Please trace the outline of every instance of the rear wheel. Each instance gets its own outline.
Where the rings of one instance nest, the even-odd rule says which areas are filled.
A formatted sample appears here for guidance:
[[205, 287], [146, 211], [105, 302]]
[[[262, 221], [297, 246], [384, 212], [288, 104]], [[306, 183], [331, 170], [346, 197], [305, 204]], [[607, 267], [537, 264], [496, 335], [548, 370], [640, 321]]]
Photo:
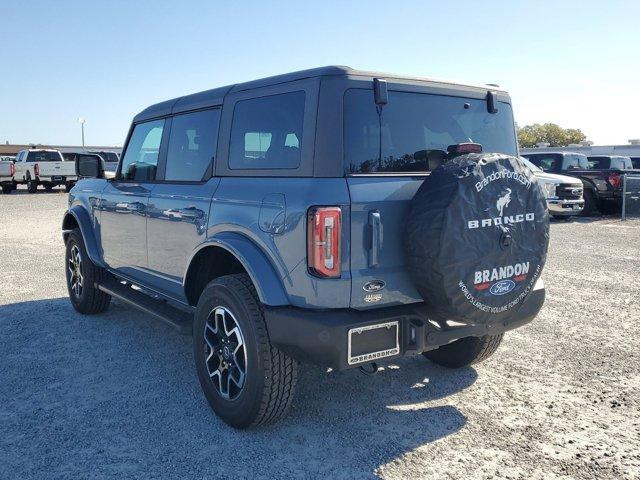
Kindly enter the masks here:
[[251, 280], [246, 274], [235, 274], [221, 277], [209, 283], [202, 293], [197, 306], [193, 334], [196, 369], [202, 389], [212, 409], [225, 422], [235, 428], [248, 428], [273, 423], [284, 416], [292, 400], [297, 377], [297, 363], [270, 344], [262, 308]]
[[87, 254], [83, 239], [79, 229], [74, 229], [69, 235], [66, 243], [65, 270], [69, 297], [75, 310], [83, 314], [94, 314], [106, 311], [110, 303], [111, 296], [96, 288], [96, 283], [103, 281], [108, 274], [105, 270], [93, 264]]
[[31, 179], [31, 177], [30, 176], [27, 180], [27, 191], [30, 193], [36, 193], [38, 185], [38, 184], [37, 180]]
[[65, 192], [68, 193], [70, 192], [74, 185], [75, 184], [69, 183], [68, 182], [65, 186]]
[[12, 184], [3, 184], [2, 186], [2, 190], [3, 194], [10, 194], [13, 190], [14, 189]]
[[460, 339], [431, 351], [422, 353], [424, 356], [435, 363], [448, 368], [459, 368], [482, 362], [491, 356], [498, 349], [503, 337], [502, 333], [497, 335], [488, 335], [481, 337], [467, 337]]
[[598, 206], [596, 198], [594, 194], [591, 190], [584, 190], [584, 199], [585, 203], [583, 208], [582, 215], [587, 216], [594, 215], [598, 210]]
[[45, 183], [44, 185], [45, 191], [50, 192], [53, 190], [53, 184], [49, 183]]

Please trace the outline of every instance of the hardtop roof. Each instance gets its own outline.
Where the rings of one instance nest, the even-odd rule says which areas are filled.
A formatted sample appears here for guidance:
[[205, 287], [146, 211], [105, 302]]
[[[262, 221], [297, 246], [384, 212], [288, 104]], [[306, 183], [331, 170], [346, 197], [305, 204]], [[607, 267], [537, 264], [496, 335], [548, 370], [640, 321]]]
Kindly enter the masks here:
[[326, 66], [278, 75], [216, 88], [168, 100], [149, 106], [134, 117], [134, 123], [166, 115], [214, 105], [221, 105], [228, 93], [248, 90], [311, 78], [333, 76], [343, 76], [377, 78], [391, 79], [407, 81], [426, 82], [462, 86], [471, 88], [504, 92], [504, 89], [491, 85], [473, 85], [426, 78], [404, 76], [380, 72], [361, 71], [345, 66]]

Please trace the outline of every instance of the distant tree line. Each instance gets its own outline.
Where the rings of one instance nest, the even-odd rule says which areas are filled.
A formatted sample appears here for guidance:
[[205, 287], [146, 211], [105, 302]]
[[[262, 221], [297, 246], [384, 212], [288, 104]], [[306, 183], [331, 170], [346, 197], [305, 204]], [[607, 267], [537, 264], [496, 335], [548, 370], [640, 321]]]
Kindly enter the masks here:
[[552, 147], [561, 147], [582, 142], [586, 140], [586, 135], [579, 129], [563, 128], [553, 123], [547, 123], [543, 124], [535, 124], [522, 127], [517, 127], [518, 140], [520, 148], [530, 148], [534, 147], [541, 142], [547, 143]]

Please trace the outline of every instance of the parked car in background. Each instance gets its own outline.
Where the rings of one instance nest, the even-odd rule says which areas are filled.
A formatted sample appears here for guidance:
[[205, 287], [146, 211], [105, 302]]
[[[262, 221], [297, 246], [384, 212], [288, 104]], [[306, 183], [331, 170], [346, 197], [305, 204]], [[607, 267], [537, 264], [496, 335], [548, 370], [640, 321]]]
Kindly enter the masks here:
[[[548, 207], [534, 174], [520, 161], [509, 94], [493, 87], [464, 85], [356, 71], [345, 67], [325, 67], [214, 89], [152, 105], [134, 117], [115, 178], [83, 178], [69, 195], [69, 208], [62, 221], [69, 300], [79, 313], [90, 314], [106, 311], [112, 297], [138, 308], [192, 336], [196, 371], [206, 399], [218, 416], [237, 429], [273, 423], [284, 415], [292, 399], [299, 361], [339, 370], [361, 367], [376, 373], [375, 361], [420, 354], [441, 365], [456, 369], [485, 360], [497, 350], [505, 332], [531, 322], [543, 305], [545, 292], [541, 277], [549, 240]], [[88, 161], [77, 167], [80, 177], [94, 177], [101, 164]]]
[[92, 153], [100, 155], [104, 161], [104, 172], [106, 178], [114, 178], [115, 174], [119, 160], [119, 154], [115, 152], [111, 151], [99, 150], [92, 150], [87, 153]]
[[589, 168], [596, 170], [629, 170], [635, 168], [630, 157], [622, 156], [613, 156], [597, 155], [595, 156], [588, 156]]
[[74, 162], [65, 161], [60, 151], [47, 149], [31, 149], [20, 151], [16, 158], [14, 179], [16, 183], [26, 184], [29, 193], [36, 193], [38, 185], [43, 185], [47, 192], [59, 185], [64, 185], [67, 192], [72, 188], [77, 179], [76, 171]]
[[68, 151], [63, 153], [64, 160], [75, 162], [79, 155], [88, 154], [96, 154], [101, 156], [105, 178], [113, 178], [119, 161], [119, 156], [116, 152], [108, 151], [95, 151], [93, 150], [89, 151], [81, 150], [79, 151]]
[[522, 157], [523, 162], [533, 171], [545, 194], [549, 211], [552, 216], [556, 218], [568, 218], [581, 213], [584, 207], [583, 188], [583, 184], [580, 179], [573, 177], [545, 172], [527, 159]]
[[547, 173], [564, 174], [581, 179], [583, 184], [585, 205], [582, 214], [590, 215], [598, 211], [605, 213], [620, 212], [622, 203], [622, 175], [630, 170], [617, 168], [605, 169], [596, 169], [591, 167], [588, 157], [584, 154], [571, 152], [542, 152], [538, 153], [523, 153], [522, 156], [526, 158]]
[[15, 190], [16, 186], [14, 182], [15, 166], [13, 161], [8, 161], [2, 160], [0, 163], [0, 186], [4, 194], [8, 194]]

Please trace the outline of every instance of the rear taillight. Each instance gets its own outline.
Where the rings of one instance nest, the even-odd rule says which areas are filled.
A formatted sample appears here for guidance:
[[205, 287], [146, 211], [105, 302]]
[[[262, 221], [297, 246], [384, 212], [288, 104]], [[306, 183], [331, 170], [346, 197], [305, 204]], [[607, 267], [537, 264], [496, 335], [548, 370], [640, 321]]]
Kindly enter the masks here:
[[11, 163], [10, 168], [10, 176], [12, 176], [12, 178], [15, 174], [15, 164]]
[[611, 186], [615, 188], [619, 188], [622, 184], [622, 180], [620, 175], [618, 174], [610, 174], [608, 177], [608, 181], [611, 185]]
[[341, 273], [341, 247], [340, 243], [341, 233], [341, 209], [338, 207], [315, 207], [310, 210], [308, 215], [307, 230], [307, 242], [308, 268], [311, 273], [316, 276], [326, 278], [333, 278], [340, 277]]
[[39, 176], [39, 165], [36, 163], [35, 163], [33, 168], [34, 170], [34, 174], [35, 176]]

